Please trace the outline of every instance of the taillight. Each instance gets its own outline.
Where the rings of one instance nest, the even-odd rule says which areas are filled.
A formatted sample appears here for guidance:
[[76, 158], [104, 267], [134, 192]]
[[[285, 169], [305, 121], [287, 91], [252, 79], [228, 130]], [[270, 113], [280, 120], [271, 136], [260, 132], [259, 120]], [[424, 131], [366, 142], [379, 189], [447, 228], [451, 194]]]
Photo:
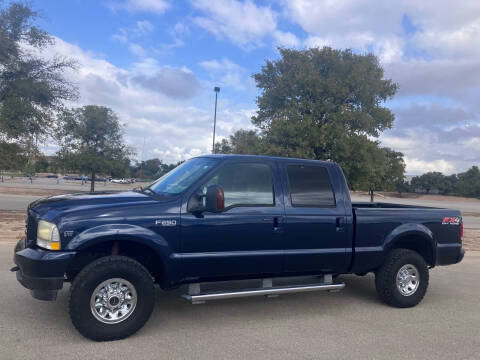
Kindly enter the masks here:
[[460, 241], [462, 244], [463, 238], [464, 229], [463, 226], [463, 220], [460, 225]]

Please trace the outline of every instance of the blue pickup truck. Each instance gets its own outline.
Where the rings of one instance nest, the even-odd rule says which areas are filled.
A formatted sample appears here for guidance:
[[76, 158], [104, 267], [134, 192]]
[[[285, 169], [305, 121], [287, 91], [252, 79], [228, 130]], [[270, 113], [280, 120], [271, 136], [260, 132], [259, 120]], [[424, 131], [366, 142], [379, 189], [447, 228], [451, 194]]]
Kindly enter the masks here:
[[[323, 290], [338, 291], [346, 285], [336, 281], [336, 275], [351, 273], [361, 275], [374, 271], [376, 288], [380, 299], [394, 307], [410, 307], [419, 303], [425, 295], [429, 280], [429, 269], [439, 265], [455, 264], [462, 260], [462, 217], [457, 210], [378, 203], [352, 203], [341, 167], [332, 162], [273, 157], [233, 155], [212, 155], [194, 158], [182, 164], [147, 187], [125, 192], [62, 195], [39, 200], [29, 205], [25, 237], [16, 245], [14, 259], [17, 279], [38, 300], [54, 300], [65, 282], [71, 282], [69, 304], [70, 317], [74, 325], [84, 336], [97, 341], [120, 339], [129, 336], [143, 326], [153, 311], [155, 299], [154, 283], [166, 291], [184, 285], [184, 298], [193, 303], [244, 296], [262, 295], [267, 297], [294, 292]], [[251, 279], [258, 287], [224, 291], [203, 292], [202, 283]], [[309, 282], [291, 285], [278, 285], [278, 278], [308, 277]]]

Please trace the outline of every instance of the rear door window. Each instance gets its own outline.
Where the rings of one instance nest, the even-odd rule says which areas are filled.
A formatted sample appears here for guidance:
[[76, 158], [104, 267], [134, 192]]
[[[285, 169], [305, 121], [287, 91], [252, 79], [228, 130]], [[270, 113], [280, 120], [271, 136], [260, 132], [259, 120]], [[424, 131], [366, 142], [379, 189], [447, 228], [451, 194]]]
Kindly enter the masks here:
[[297, 207], [335, 207], [335, 199], [334, 194], [327, 169], [323, 166], [311, 165], [288, 165], [286, 167], [292, 206]]

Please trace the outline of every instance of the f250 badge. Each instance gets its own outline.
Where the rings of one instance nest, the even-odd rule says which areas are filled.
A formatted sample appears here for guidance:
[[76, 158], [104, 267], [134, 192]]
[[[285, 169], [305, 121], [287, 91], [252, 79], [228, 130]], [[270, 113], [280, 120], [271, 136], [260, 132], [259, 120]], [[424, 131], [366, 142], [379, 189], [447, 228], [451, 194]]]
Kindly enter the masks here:
[[461, 218], [459, 217], [444, 217], [442, 221], [442, 225], [460, 225], [461, 222]]
[[163, 227], [169, 227], [176, 226], [176, 220], [172, 220], [174, 219], [170, 220], [156, 220], [155, 223], [157, 226], [159, 225]]

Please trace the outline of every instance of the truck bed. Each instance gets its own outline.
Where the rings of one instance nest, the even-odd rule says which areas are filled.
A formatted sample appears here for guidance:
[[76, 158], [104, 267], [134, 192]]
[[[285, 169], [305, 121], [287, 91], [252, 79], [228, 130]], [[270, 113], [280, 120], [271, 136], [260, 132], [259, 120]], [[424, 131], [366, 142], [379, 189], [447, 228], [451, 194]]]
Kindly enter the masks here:
[[414, 208], [423, 209], [442, 209], [440, 208], [428, 207], [424, 206], [410, 205], [393, 203], [375, 202], [353, 202], [352, 205], [353, 208], [371, 208], [392, 209], [408, 208], [410, 209]]
[[461, 248], [461, 224], [454, 224], [444, 223], [444, 219], [461, 218], [459, 210], [387, 203], [380, 203], [358, 202], [352, 204], [352, 209], [354, 221], [353, 247], [354, 257], [352, 272], [363, 272], [377, 268], [383, 261], [384, 255], [388, 253], [390, 242], [394, 242], [398, 234], [402, 234], [405, 240], [414, 246], [418, 244], [419, 249], [426, 243], [426, 239], [431, 238], [435, 242], [430, 246], [437, 249], [431, 260], [430, 266], [455, 263]]

